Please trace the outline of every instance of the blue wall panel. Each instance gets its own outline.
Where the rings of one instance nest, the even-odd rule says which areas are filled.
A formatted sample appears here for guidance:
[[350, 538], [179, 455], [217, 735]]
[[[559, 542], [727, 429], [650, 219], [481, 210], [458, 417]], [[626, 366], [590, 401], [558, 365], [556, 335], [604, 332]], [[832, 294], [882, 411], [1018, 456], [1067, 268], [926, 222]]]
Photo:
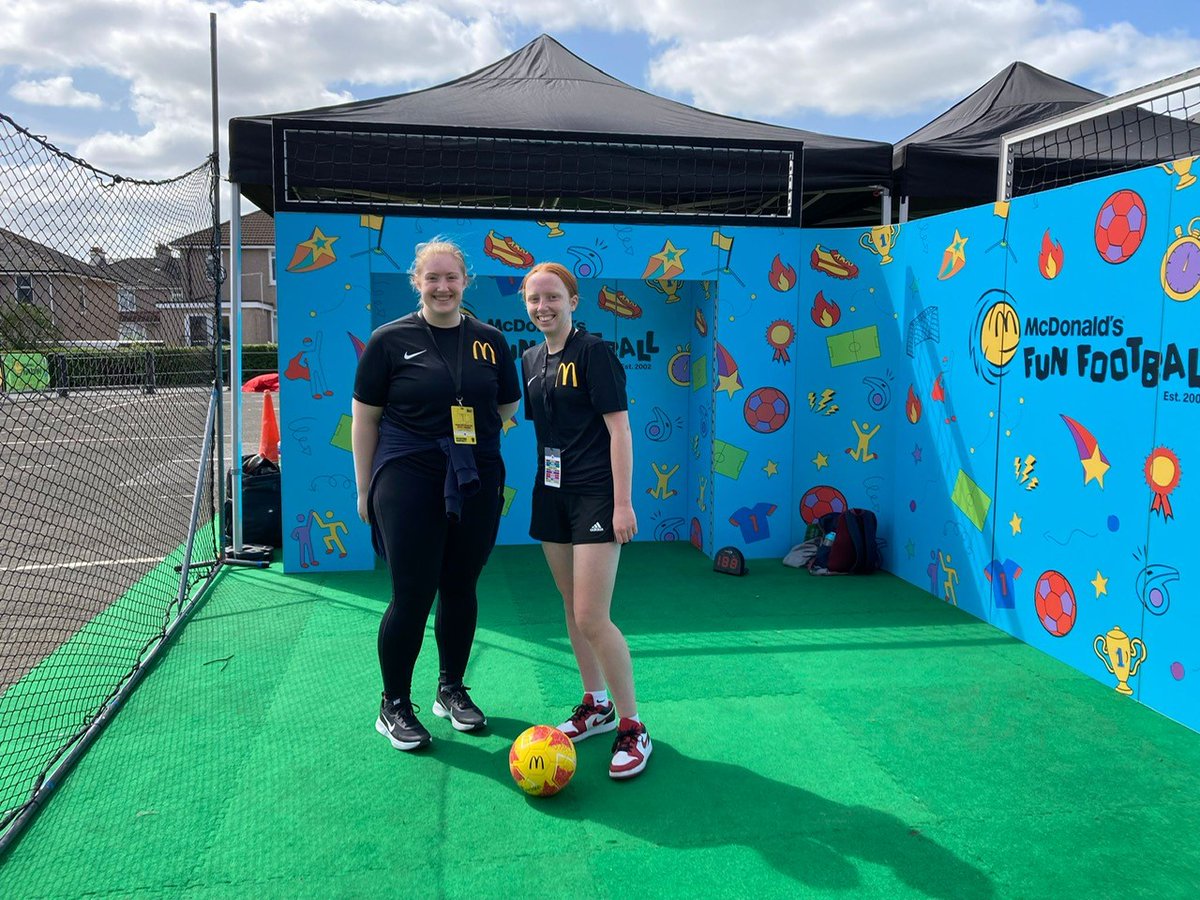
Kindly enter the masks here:
[[[581, 278], [578, 321], [611, 341], [627, 370], [635, 449], [634, 498], [642, 540], [691, 540], [708, 555], [731, 543], [751, 557], [779, 557], [803, 538], [807, 522], [822, 512], [850, 505], [875, 510], [886, 569], [1194, 728], [1200, 727], [1200, 611], [1186, 599], [1193, 568], [1188, 538], [1200, 524], [1188, 473], [1200, 423], [1200, 347], [1196, 273], [1200, 268], [1200, 190], [1161, 167], [883, 229], [803, 229], [466, 221], [281, 214], [276, 219], [279, 271], [281, 408], [286, 569], [357, 570], [374, 565], [367, 530], [356, 518], [348, 412], [358, 349], [377, 325], [415, 308], [406, 273], [416, 243], [442, 233], [467, 250], [476, 280], [465, 298], [469, 312], [504, 329], [516, 354], [540, 338], [528, 326], [516, 286], [531, 259], [563, 261]], [[521, 412], [502, 440], [509, 471], [501, 543], [524, 543], [534, 471], [532, 430]]]

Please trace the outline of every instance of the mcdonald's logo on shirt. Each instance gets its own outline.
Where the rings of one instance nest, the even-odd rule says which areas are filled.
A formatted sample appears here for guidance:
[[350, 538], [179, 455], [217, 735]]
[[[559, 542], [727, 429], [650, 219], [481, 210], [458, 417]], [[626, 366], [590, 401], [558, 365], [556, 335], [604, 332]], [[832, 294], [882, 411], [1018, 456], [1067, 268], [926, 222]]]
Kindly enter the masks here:
[[489, 361], [494, 365], [498, 364], [495, 351], [491, 344], [480, 340], [474, 340], [472, 344], [472, 358], [475, 360], [484, 359]]
[[569, 379], [571, 388], [578, 388], [576, 365], [574, 361], [568, 363], [559, 363], [557, 371], [557, 379], [556, 383], [561, 386], [566, 387]]

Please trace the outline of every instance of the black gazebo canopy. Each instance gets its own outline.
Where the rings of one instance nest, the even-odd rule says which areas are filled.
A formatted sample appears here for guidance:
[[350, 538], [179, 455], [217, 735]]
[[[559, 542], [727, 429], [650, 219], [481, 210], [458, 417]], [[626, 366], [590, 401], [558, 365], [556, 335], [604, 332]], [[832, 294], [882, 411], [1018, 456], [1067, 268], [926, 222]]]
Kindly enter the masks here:
[[[878, 188], [891, 185], [891, 144], [831, 136], [711, 113], [631, 87], [581, 59], [544, 34], [511, 55], [457, 80], [410, 93], [314, 109], [230, 120], [230, 175], [246, 197], [270, 213], [299, 197], [322, 203], [353, 203], [363, 207], [405, 196], [409, 212], [431, 210], [425, 201], [433, 194], [492, 214], [515, 196], [513, 211], [552, 207], [569, 195], [581, 214], [620, 211], [605, 207], [612, 195], [627, 199], [632, 184], [639, 181], [673, 185], [665, 199], [648, 197], [642, 212], [733, 209], [731, 198], [737, 191], [742, 213], [761, 195], [763, 210], [778, 202], [779, 184], [787, 185], [789, 207], [804, 206], [804, 224], [862, 219], [867, 224], [878, 221]], [[715, 183], [709, 174], [714, 157], [725, 167]], [[584, 145], [590, 156], [571, 157]], [[504, 185], [495, 173], [510, 172]]]

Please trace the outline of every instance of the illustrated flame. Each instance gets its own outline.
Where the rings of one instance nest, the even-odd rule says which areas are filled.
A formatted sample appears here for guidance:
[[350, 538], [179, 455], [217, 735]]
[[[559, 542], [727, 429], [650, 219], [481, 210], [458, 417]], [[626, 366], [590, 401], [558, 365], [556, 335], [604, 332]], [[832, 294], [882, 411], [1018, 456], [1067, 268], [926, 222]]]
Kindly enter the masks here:
[[797, 280], [796, 270], [790, 265], [783, 265], [781, 258], [777, 253], [772, 263], [768, 278], [771, 287], [780, 292], [786, 292], [794, 286]]
[[910, 385], [907, 396], [906, 409], [906, 415], [911, 424], [915, 424], [920, 421], [922, 410], [922, 404], [912, 385]]
[[814, 299], [811, 311], [811, 318], [816, 325], [823, 328], [828, 328], [836, 324], [840, 319], [840, 307], [835, 303], [830, 302], [825, 299], [822, 291], [818, 291]]
[[1064, 255], [1061, 242], [1056, 242], [1051, 239], [1049, 228], [1044, 234], [1038, 260], [1040, 273], [1048, 280], [1054, 279], [1062, 270]]

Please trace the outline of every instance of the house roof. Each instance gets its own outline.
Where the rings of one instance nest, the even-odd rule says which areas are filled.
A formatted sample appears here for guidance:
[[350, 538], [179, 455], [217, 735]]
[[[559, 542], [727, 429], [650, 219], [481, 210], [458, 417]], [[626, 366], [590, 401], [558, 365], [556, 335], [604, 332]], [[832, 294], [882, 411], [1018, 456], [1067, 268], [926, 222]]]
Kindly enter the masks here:
[[[274, 219], [267, 213], [257, 210], [241, 217], [242, 247], [274, 247], [275, 243]], [[173, 242], [171, 246], [210, 246], [212, 230], [211, 227], [184, 236]], [[220, 230], [219, 245], [227, 248], [230, 243], [230, 221], [221, 222]]]
[[104, 268], [95, 266], [6, 229], [0, 229], [0, 272], [13, 273], [57, 274], [64, 273], [78, 276], [112, 280]]
[[105, 269], [107, 276], [123, 284], [145, 289], [169, 290], [182, 287], [182, 268], [179, 261], [167, 251], [150, 258], [132, 258], [114, 261], [106, 264]]
[[414, 92], [321, 108], [230, 120], [230, 177], [250, 200], [267, 209], [273, 208], [273, 123], [316, 122], [348, 133], [355, 127], [401, 133], [415, 128], [454, 129], [460, 134], [476, 131], [482, 134], [524, 132], [539, 135], [569, 133], [578, 136], [650, 136], [693, 140], [803, 143], [803, 191], [861, 188], [891, 182], [891, 144], [827, 135], [716, 114], [634, 88], [586, 62], [545, 34], [511, 55], [457, 80]]

